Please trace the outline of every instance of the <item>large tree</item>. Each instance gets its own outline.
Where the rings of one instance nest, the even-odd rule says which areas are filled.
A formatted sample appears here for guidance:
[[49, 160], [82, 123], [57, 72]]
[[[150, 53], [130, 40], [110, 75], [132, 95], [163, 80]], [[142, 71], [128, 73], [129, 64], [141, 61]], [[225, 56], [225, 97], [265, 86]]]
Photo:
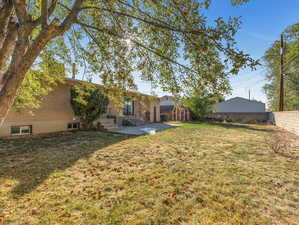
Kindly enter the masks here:
[[[242, 67], [253, 67], [258, 63], [246, 54], [236, 48], [234, 37], [240, 25], [239, 18], [232, 18], [226, 21], [219, 17], [213, 25], [208, 23], [204, 13], [209, 7], [211, 0], [0, 0], [0, 127], [15, 99], [28, 72], [44, 50], [52, 50], [62, 63], [69, 63], [70, 59], [75, 59], [76, 63], [84, 67], [87, 74], [98, 74], [104, 85], [120, 88], [135, 88], [134, 75], [139, 74], [141, 78], [159, 86], [164, 90], [174, 93], [182, 92], [193, 87], [204, 86], [212, 92], [222, 92], [230, 89], [226, 78], [231, 74], [237, 74]], [[241, 4], [249, 0], [233, 0], [232, 4]], [[67, 52], [69, 57], [65, 57]]]
[[[299, 23], [292, 25], [283, 31], [286, 43], [285, 54], [285, 69], [284, 73], [285, 81], [285, 94], [285, 110], [299, 110], [299, 40], [298, 36], [299, 32]], [[273, 111], [277, 111], [279, 103], [280, 79], [280, 41], [276, 40], [272, 45], [266, 52], [264, 58], [266, 69], [266, 76], [268, 83], [264, 87], [269, 103], [269, 108]]]

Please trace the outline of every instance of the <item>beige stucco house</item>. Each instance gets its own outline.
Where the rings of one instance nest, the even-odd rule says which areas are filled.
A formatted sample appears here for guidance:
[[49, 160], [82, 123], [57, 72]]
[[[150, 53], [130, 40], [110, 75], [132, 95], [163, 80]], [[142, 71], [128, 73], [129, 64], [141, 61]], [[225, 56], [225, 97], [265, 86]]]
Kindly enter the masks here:
[[[38, 134], [65, 131], [78, 129], [80, 125], [80, 119], [74, 115], [70, 102], [70, 88], [75, 85], [81, 82], [73, 79], [67, 79], [65, 83], [60, 85], [53, 91], [43, 99], [41, 107], [35, 110], [28, 110], [19, 112], [14, 108], [11, 109], [4, 123], [0, 128], [0, 137], [3, 137], [15, 135]], [[156, 122], [160, 122], [160, 102], [159, 98], [135, 92], [128, 92], [127, 96], [130, 100], [125, 101], [123, 110], [115, 106], [114, 101], [110, 101], [108, 106], [107, 113], [99, 118], [99, 121], [108, 129], [112, 128], [115, 129], [122, 125], [122, 120], [130, 120], [137, 123]], [[98, 88], [104, 88], [100, 85], [97, 85]]]

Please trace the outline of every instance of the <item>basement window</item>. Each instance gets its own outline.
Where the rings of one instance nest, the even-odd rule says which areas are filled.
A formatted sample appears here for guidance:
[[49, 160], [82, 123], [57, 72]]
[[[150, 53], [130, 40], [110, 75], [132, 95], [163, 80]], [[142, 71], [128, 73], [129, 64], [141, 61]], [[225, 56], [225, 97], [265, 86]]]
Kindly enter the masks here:
[[30, 125], [26, 125], [22, 126], [12, 126], [11, 129], [11, 135], [28, 135], [32, 134], [32, 126]]
[[76, 130], [80, 128], [80, 123], [69, 123], [68, 126], [68, 130]]

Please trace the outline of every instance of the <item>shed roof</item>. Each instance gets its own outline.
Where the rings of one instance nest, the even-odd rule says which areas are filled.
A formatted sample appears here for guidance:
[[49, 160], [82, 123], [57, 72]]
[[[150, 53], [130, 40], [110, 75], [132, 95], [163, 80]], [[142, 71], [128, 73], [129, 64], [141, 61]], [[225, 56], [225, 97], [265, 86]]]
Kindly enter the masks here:
[[174, 107], [174, 105], [161, 105], [160, 108], [160, 112], [163, 113], [172, 112], [172, 111]]
[[259, 103], [263, 103], [263, 102], [252, 99], [249, 99], [251, 100], [241, 97], [236, 97], [229, 99], [223, 102], [231, 102], [240, 100], [250, 102], [250, 103], [254, 102]]

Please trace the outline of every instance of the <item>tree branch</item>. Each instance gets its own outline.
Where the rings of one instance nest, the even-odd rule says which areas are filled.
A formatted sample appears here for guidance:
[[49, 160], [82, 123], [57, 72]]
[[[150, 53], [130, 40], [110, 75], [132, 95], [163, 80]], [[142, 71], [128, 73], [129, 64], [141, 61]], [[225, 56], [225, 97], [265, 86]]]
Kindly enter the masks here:
[[27, 12], [26, 5], [26, 0], [12, 0], [15, 10], [18, 20], [20, 25], [22, 25], [29, 21], [29, 16]]
[[11, 55], [14, 49], [17, 37], [18, 28], [18, 24], [14, 21], [11, 21], [8, 26], [7, 30], [7, 34], [5, 39], [3, 43], [3, 47], [1, 48], [0, 49], [0, 82], [1, 80], [2, 75], [4, 72], [5, 64], [7, 61], [7, 60]]
[[60, 32], [63, 32], [69, 29], [70, 26], [77, 20], [77, 16], [81, 9], [81, 6], [83, 2], [83, 0], [76, 0], [73, 6], [68, 15], [64, 20], [60, 27], [58, 28], [62, 31]]
[[151, 19], [152, 20], [154, 20], [161, 24], [167, 25], [169, 24], [164, 21], [158, 18], [156, 18], [152, 16], [148, 13], [143, 11], [139, 8], [137, 6], [137, 8], [133, 6], [126, 2], [120, 1], [122, 0], [117, 0], [119, 3], [124, 5], [132, 9], [132, 10], [136, 10], [141, 14]]
[[57, 1], [59, 0], [52, 0], [51, 5], [48, 10], [48, 18], [52, 15], [57, 5]]
[[[133, 39], [130, 39], [133, 43], [142, 48], [158, 56], [163, 59], [168, 61], [181, 67], [191, 72], [198, 74], [197, 72], [190, 68], [168, 57], [163, 55], [156, 50], [154, 49], [152, 49], [141, 43]], [[101, 29], [94, 26], [82, 23], [78, 21], [76, 23], [81, 26], [96, 30], [100, 32], [102, 32], [118, 38], [122, 39], [126, 38], [124, 36], [113, 31], [106, 29]], [[92, 38], [93, 40], [95, 39], [93, 38]]]
[[[196, 34], [200, 34], [203, 32], [199, 30], [185, 30], [171, 26], [171, 25], [164, 22], [159, 23], [147, 20], [130, 14], [122, 12], [119, 12], [111, 9], [98, 7], [96, 6], [86, 6], [88, 7], [84, 7], [80, 8], [80, 12], [82, 10], [89, 10], [91, 9], [100, 10], [116, 14], [119, 16], [123, 16], [131, 18], [148, 24], [150, 25], [164, 29], [170, 30], [176, 32], [183, 33]], [[70, 11], [70, 10], [68, 7], [61, 3], [58, 3], [66, 9]]]
[[6, 35], [5, 35], [8, 23], [9, 23], [9, 19], [11, 15], [13, 6], [10, 1], [6, 1], [2, 7], [0, 9], [0, 48], [1, 48]]
[[[51, 4], [48, 10], [47, 11], [47, 17], [49, 18], [53, 13], [57, 5], [57, 1], [59, 0], [53, 0], [51, 3]], [[35, 26], [39, 25], [42, 21], [42, 16], [41, 16], [33, 22], [34, 26]]]
[[42, 27], [44, 30], [47, 26], [48, 14], [48, 0], [42, 0], [41, 5], [41, 21]]
[[88, 7], [82, 7], [81, 10], [95, 9], [105, 11], [110, 12], [117, 15], [122, 16], [128, 17], [142, 22], [146, 23], [150, 25], [164, 29], [170, 30], [176, 32], [183, 33], [195, 34], [199, 34], [203, 33], [199, 30], [185, 30], [171, 26], [171, 25], [164, 22], [163, 24], [147, 20], [133, 15], [122, 12], [115, 11], [111, 9], [97, 7], [95, 6], [92, 6]]

